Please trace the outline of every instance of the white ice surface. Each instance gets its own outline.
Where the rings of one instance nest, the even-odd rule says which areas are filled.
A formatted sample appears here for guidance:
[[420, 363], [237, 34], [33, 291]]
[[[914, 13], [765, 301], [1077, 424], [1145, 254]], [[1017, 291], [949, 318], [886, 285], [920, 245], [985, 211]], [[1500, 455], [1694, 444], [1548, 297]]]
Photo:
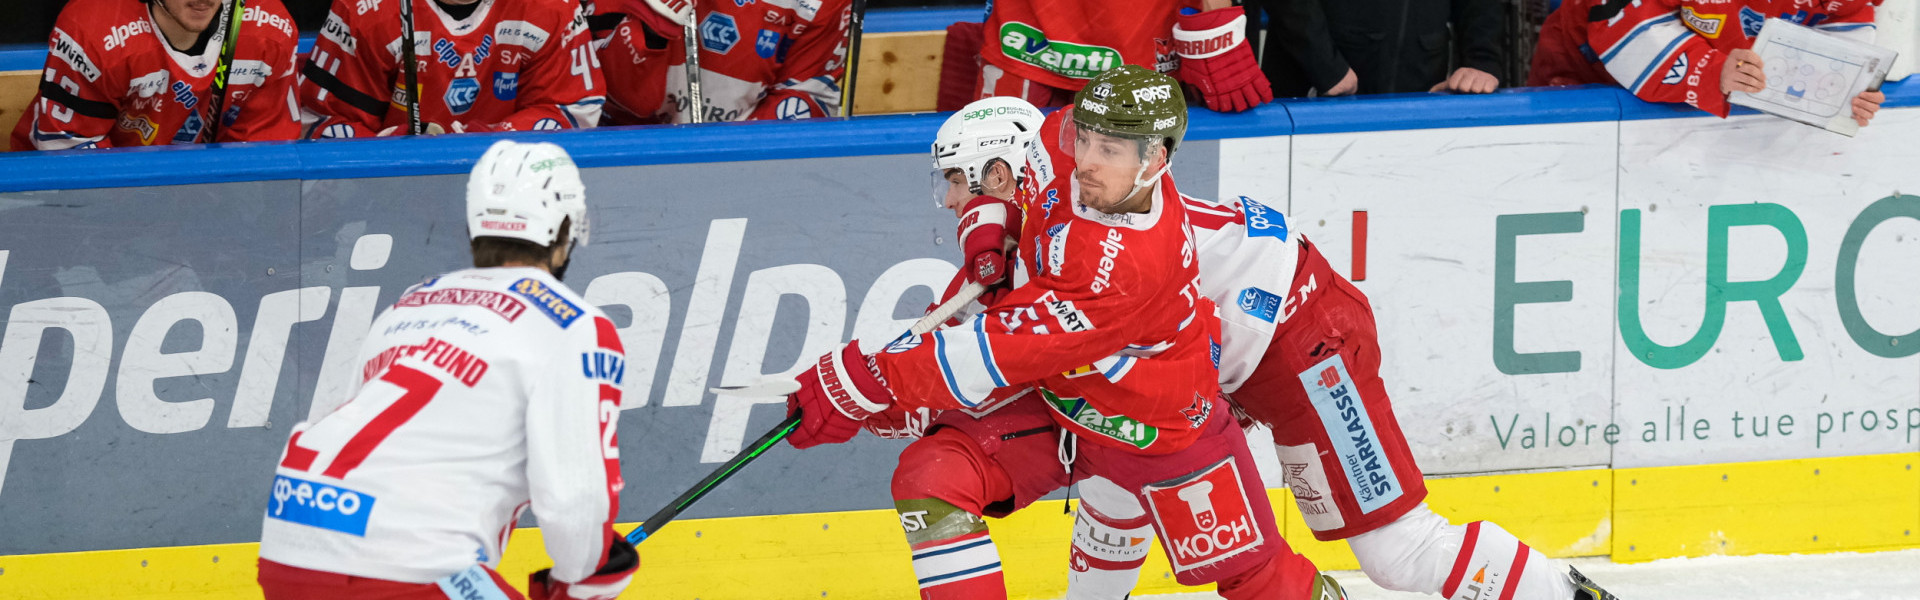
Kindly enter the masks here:
[[[1622, 600], [1920, 600], [1920, 549], [1886, 552], [1801, 555], [1727, 556], [1670, 559], [1638, 564], [1618, 564], [1599, 558], [1565, 560]], [[1387, 591], [1373, 584], [1359, 571], [1333, 573], [1347, 590], [1350, 600], [1434, 600], [1440, 596]], [[1218, 597], [1211, 593], [1143, 596], [1142, 600], [1210, 600]]]

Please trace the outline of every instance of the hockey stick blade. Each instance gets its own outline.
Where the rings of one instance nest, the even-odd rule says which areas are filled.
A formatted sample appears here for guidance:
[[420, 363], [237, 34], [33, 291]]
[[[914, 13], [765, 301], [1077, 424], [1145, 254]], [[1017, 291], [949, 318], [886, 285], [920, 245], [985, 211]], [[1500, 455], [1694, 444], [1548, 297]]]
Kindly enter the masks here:
[[[909, 335], [922, 335], [935, 329], [966, 305], [979, 297], [984, 291], [985, 287], [977, 283], [968, 283], [959, 290], [954, 297], [928, 313], [915, 323], [909, 331]], [[742, 397], [778, 397], [791, 395], [799, 391], [800, 386], [796, 381], [789, 379], [771, 379], [747, 385], [714, 387], [709, 389], [710, 393]]]
[[710, 388], [709, 391], [716, 394], [745, 397], [780, 397], [790, 395], [799, 391], [800, 385], [795, 381], [788, 379], [775, 379], [754, 384], [739, 386], [726, 386]]

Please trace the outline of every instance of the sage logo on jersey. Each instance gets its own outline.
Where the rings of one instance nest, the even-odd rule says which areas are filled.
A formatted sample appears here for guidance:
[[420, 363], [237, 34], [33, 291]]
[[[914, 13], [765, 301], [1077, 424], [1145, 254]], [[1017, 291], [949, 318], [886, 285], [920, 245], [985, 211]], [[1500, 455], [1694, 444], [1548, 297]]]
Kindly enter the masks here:
[[50, 53], [60, 58], [81, 75], [89, 82], [97, 81], [101, 74], [100, 70], [96, 67], [85, 53], [80, 44], [67, 35], [64, 31], [56, 28], [53, 33], [51, 44]]
[[1284, 214], [1246, 196], [1240, 196], [1241, 209], [1245, 217], [1248, 237], [1261, 236], [1272, 237], [1283, 241], [1287, 239], [1288, 231]]
[[1278, 295], [1256, 287], [1243, 288], [1240, 294], [1237, 303], [1240, 309], [1247, 314], [1271, 323], [1277, 320], [1283, 299]]
[[376, 497], [345, 488], [276, 474], [267, 517], [357, 536], [364, 536], [369, 516], [376, 503]]
[[493, 77], [493, 93], [496, 98], [503, 101], [511, 101], [517, 97], [518, 73], [514, 72], [494, 72]]
[[452, 114], [459, 115], [468, 112], [474, 105], [477, 100], [480, 90], [480, 86], [476, 79], [471, 77], [456, 78], [449, 84], [448, 89], [442, 98]]
[[1049, 40], [1043, 31], [1031, 25], [1017, 21], [1010, 21], [1002, 25], [999, 34], [1002, 52], [1007, 57], [1040, 67], [1063, 76], [1080, 79], [1088, 79], [1100, 73], [1120, 65], [1123, 61], [1119, 52], [1110, 47]]
[[732, 16], [718, 12], [708, 14], [701, 24], [699, 31], [702, 45], [706, 50], [720, 54], [727, 54], [740, 40], [740, 35], [735, 21]]
[[103, 50], [111, 51], [118, 47], [125, 45], [130, 38], [137, 35], [153, 32], [153, 25], [148, 19], [142, 18], [121, 25], [115, 26], [103, 37]]
[[533, 301], [533, 305], [554, 320], [564, 328], [571, 325], [583, 312], [578, 307], [537, 279], [524, 278], [509, 286], [512, 291]]
[[1234, 458], [1230, 457], [1199, 473], [1177, 481], [1146, 486], [1143, 491], [1170, 548], [1169, 561], [1177, 571], [1187, 571], [1213, 564], [1254, 549], [1263, 544], [1264, 535], [1254, 518], [1252, 507], [1237, 471]]
[[1125, 248], [1121, 235], [1118, 229], [1109, 228], [1105, 239], [1101, 241], [1099, 245], [1102, 249], [1102, 255], [1098, 262], [1098, 266], [1091, 287], [1093, 292], [1100, 293], [1107, 289], [1110, 285], [1111, 270], [1115, 267], [1118, 253]]
[[1041, 394], [1050, 406], [1075, 423], [1097, 434], [1143, 449], [1150, 447], [1158, 438], [1158, 428], [1138, 421], [1124, 415], [1107, 416], [1092, 406], [1083, 398], [1074, 397], [1062, 398], [1050, 390], [1040, 389]]
[[1364, 403], [1352, 390], [1351, 379], [1341, 357], [1336, 354], [1299, 375], [1326, 430], [1363, 514], [1372, 512], [1400, 497], [1404, 493], [1391, 464], [1383, 454], [1375, 428]]

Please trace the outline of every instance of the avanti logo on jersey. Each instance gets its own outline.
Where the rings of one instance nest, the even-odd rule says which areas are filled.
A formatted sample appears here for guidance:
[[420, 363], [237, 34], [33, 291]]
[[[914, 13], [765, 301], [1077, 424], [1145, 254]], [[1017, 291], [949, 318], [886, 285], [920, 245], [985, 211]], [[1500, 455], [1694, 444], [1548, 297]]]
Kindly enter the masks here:
[[718, 12], [709, 13], [702, 22], [699, 31], [702, 45], [706, 50], [719, 54], [727, 54], [740, 40], [740, 35], [734, 18], [730, 15]]
[[471, 77], [456, 78], [449, 84], [448, 89], [443, 97], [446, 105], [453, 114], [458, 115], [468, 112], [474, 105], [477, 100], [480, 90], [480, 86], [476, 79]]
[[1280, 296], [1256, 287], [1248, 287], [1241, 291], [1237, 303], [1240, 309], [1246, 313], [1267, 322], [1276, 322], [1281, 308], [1282, 300]]
[[[1007, 57], [1034, 65], [1068, 77], [1087, 79], [1122, 64], [1122, 57], [1115, 48], [1050, 40], [1043, 31], [1031, 25], [1017, 21], [1009, 21], [1002, 25], [999, 36], [1002, 52]], [[1093, 97], [1105, 99], [1096, 89]]]
[[376, 503], [376, 497], [345, 488], [322, 483], [307, 481], [283, 475], [276, 475], [267, 517], [363, 537], [365, 533], [370, 514]]
[[501, 71], [493, 73], [493, 93], [496, 98], [503, 101], [511, 101], [517, 97], [518, 73]]
[[1352, 389], [1351, 378], [1341, 356], [1336, 354], [1299, 375], [1326, 430], [1352, 489], [1355, 493], [1362, 513], [1370, 513], [1402, 496], [1403, 491], [1392, 465], [1382, 453], [1378, 434], [1365, 404]]
[[512, 291], [533, 301], [533, 305], [551, 318], [563, 328], [571, 325], [582, 313], [581, 309], [537, 279], [524, 278], [509, 286]]
[[1069, 419], [1094, 433], [1143, 449], [1150, 447], [1158, 438], [1158, 428], [1123, 415], [1107, 416], [1092, 406], [1082, 397], [1060, 397], [1050, 390], [1041, 389], [1040, 393], [1051, 407]]
[[1233, 457], [1229, 457], [1203, 471], [1182, 480], [1146, 486], [1143, 491], [1170, 548], [1169, 561], [1176, 570], [1184, 572], [1220, 562], [1258, 547], [1264, 543], [1264, 535], [1253, 516], [1253, 505], [1248, 498]]
[[1288, 235], [1288, 231], [1284, 214], [1246, 196], [1240, 196], [1240, 203], [1242, 212], [1246, 220], [1248, 237], [1261, 236], [1273, 237], [1285, 241]]

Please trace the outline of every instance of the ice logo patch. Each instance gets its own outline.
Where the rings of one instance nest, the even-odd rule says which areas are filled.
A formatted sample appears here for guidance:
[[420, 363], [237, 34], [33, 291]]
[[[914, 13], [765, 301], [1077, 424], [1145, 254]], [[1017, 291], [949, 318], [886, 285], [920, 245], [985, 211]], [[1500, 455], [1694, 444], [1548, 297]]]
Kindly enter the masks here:
[[495, 72], [493, 79], [493, 93], [497, 99], [504, 101], [514, 100], [517, 96], [517, 79], [518, 73], [512, 72]]
[[774, 57], [778, 50], [782, 37], [779, 32], [772, 30], [761, 30], [757, 36], [755, 48], [757, 54], [762, 58], [770, 59]]
[[736, 22], [732, 16], [723, 13], [715, 12], [709, 14], [702, 22], [699, 30], [702, 45], [706, 50], [720, 54], [727, 54], [740, 40], [740, 36]]
[[1256, 287], [1249, 287], [1242, 290], [1238, 298], [1238, 307], [1246, 313], [1260, 319], [1271, 323], [1276, 321], [1283, 300], [1281, 296], [1266, 291]]
[[204, 126], [200, 111], [191, 111], [188, 116], [186, 121], [177, 132], [172, 141], [176, 144], [187, 144], [195, 142]]
[[1742, 7], [1739, 12], [1739, 17], [1743, 33], [1749, 39], [1757, 37], [1761, 30], [1764, 24], [1765, 18], [1763, 14], [1750, 7]]
[[1675, 85], [1680, 83], [1684, 80], [1688, 65], [1688, 58], [1686, 54], [1682, 53], [1677, 56], [1675, 61], [1670, 67], [1662, 81], [1663, 84], [1670, 85]]
[[376, 502], [376, 497], [344, 488], [316, 482], [311, 482], [282, 475], [276, 475], [266, 517], [364, 537], [369, 516]]
[[1337, 354], [1298, 374], [1321, 420], [1363, 513], [1370, 513], [1401, 497], [1403, 490], [1391, 463], [1386, 458], [1367, 408], [1355, 390], [1342, 358]]
[[1240, 201], [1242, 210], [1247, 226], [1247, 236], [1252, 237], [1259, 236], [1272, 237], [1286, 242], [1288, 230], [1283, 213], [1268, 207], [1246, 196], [1241, 196]]
[[449, 84], [448, 89], [443, 98], [445, 103], [451, 112], [456, 115], [464, 114], [472, 108], [476, 101], [480, 90], [480, 86], [475, 78], [468, 77], [455, 79]]

